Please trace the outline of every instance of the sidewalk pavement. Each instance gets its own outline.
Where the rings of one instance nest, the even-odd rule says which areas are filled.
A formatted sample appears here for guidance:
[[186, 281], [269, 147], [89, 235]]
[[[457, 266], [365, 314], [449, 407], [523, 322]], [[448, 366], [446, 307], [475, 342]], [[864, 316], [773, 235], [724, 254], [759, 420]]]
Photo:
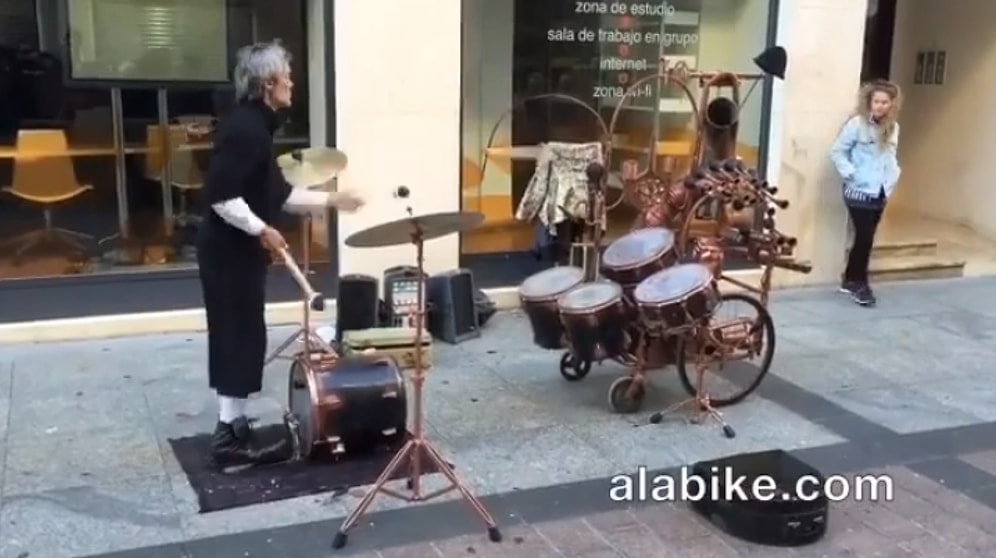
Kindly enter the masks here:
[[[379, 553], [415, 557], [419, 547], [430, 556], [518, 556], [524, 548], [535, 556], [630, 556], [634, 558], [695, 555], [892, 556], [902, 545], [925, 556], [977, 552], [978, 530], [994, 532], [996, 499], [996, 387], [988, 379], [996, 348], [996, 279], [961, 279], [880, 286], [878, 309], [863, 309], [826, 290], [776, 291], [772, 305], [778, 340], [773, 370], [756, 394], [725, 412], [739, 436], [725, 440], [713, 426], [692, 426], [677, 420], [647, 426], [648, 414], [684, 397], [673, 372], [655, 373], [643, 410], [631, 416], [608, 412], [607, 387], [623, 371], [617, 364], [598, 366], [584, 382], [565, 383], [557, 371], [558, 355], [533, 348], [527, 321], [518, 313], [499, 314], [488, 324], [482, 338], [456, 346], [437, 344], [426, 393], [430, 436], [506, 528], [505, 544], [491, 545], [461, 502], [443, 501], [410, 506], [378, 497], [373, 514], [358, 527], [347, 551]], [[114, 556], [324, 556], [338, 521], [357, 503], [361, 490], [338, 498], [322, 495], [199, 515], [195, 496], [170, 450], [168, 439], [210, 431], [217, 406], [204, 384], [205, 336], [190, 334], [53, 344], [0, 347], [0, 558], [61, 558], [120, 552]], [[826, 473], [888, 470], [898, 475], [895, 504], [836, 504], [827, 540], [791, 554], [756, 549], [719, 534], [684, 511], [658, 506], [629, 511], [607, 499], [607, 477], [639, 468], [667, 469], [723, 455], [776, 448], [793, 450]], [[278, 361], [268, 369], [265, 390], [249, 409], [264, 422], [279, 421], [286, 392], [288, 363]], [[281, 341], [291, 330], [283, 329], [271, 333], [272, 345]]]

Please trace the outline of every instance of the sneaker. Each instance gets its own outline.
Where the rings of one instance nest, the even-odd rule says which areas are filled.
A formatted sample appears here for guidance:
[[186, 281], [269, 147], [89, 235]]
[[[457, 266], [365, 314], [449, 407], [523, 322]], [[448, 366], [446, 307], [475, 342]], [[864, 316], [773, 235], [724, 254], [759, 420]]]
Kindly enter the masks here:
[[839, 288], [839, 293], [847, 294], [853, 296], [860, 290], [860, 283], [853, 281], [843, 281]]
[[871, 288], [867, 285], [863, 285], [851, 293], [852, 300], [859, 305], [864, 306], [874, 306], [877, 301]]

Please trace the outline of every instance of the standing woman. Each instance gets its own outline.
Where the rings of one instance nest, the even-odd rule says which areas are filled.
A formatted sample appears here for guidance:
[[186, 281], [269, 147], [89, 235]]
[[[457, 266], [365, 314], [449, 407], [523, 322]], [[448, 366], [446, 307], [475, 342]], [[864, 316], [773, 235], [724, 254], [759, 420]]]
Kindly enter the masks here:
[[269, 253], [288, 247], [282, 235], [271, 225], [282, 211], [320, 213], [331, 207], [354, 212], [363, 202], [353, 195], [291, 188], [276, 163], [273, 135], [281, 124], [280, 112], [291, 105], [293, 83], [291, 79], [290, 55], [278, 42], [247, 46], [239, 51], [234, 74], [236, 105], [219, 127], [204, 190], [208, 211], [198, 237], [198, 262], [207, 319], [209, 384], [219, 399], [219, 419], [213, 436], [211, 457], [218, 466], [252, 465], [282, 460], [287, 456], [283, 446], [258, 447], [245, 414], [248, 396], [260, 391], [268, 339], [264, 314], [267, 269], [271, 262]]
[[862, 87], [856, 112], [844, 125], [831, 149], [831, 159], [843, 181], [843, 196], [855, 233], [840, 291], [849, 295], [860, 306], [873, 306], [877, 301], [868, 281], [868, 268], [877, 228], [888, 200], [894, 192], [900, 176], [900, 169], [897, 158], [899, 127], [897, 120], [901, 100], [899, 87], [888, 81], [874, 81]]

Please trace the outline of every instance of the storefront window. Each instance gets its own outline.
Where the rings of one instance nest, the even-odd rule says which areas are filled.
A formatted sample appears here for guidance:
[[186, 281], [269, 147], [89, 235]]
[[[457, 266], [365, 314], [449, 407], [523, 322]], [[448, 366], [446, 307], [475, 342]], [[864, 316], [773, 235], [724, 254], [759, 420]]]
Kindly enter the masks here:
[[[23, 17], [9, 19], [29, 29], [17, 34], [0, 32], [0, 98], [14, 100], [0, 105], [0, 235], [0, 280], [194, 267], [193, 241], [203, 209], [199, 199], [212, 142], [211, 128], [233, 104], [229, 87], [207, 83], [230, 69], [235, 46], [277, 38], [294, 54], [295, 105], [277, 139], [282, 152], [308, 145], [308, 71], [303, 0], [276, 3], [268, 0], [144, 0], [140, 2], [73, 0], [69, 11], [66, 3], [8, 0], [7, 4], [25, 6]], [[68, 63], [93, 78], [113, 79], [99, 72], [125, 72], [127, 64], [93, 66], [101, 61], [94, 52], [130, 52], [120, 46], [140, 42], [146, 54], [155, 51], [174, 61], [198, 59], [196, 75], [184, 84], [167, 80], [145, 86], [123, 86], [120, 93], [121, 143], [117, 143], [113, 115], [116, 101], [109, 85], [66, 80]], [[196, 9], [199, 24], [210, 24], [213, 33], [224, 33], [223, 40], [205, 43], [198, 57], [185, 56], [182, 43], [193, 30], [190, 10]], [[106, 16], [85, 18], [74, 13], [117, 8], [112, 26]], [[285, 233], [289, 240], [298, 238], [295, 221], [289, 220]], [[63, 38], [69, 36], [72, 49], [67, 49]], [[329, 260], [326, 249], [317, 259]], [[169, 127], [160, 128], [163, 115]], [[202, 77], [204, 85], [191, 84]]]
[[[538, 147], [545, 142], [587, 143], [603, 139], [596, 113], [608, 127], [628, 85], [656, 71], [659, 56], [703, 70], [754, 71], [752, 59], [768, 45], [770, 0], [674, 0], [666, 3], [634, 0], [487, 0], [463, 0], [463, 109], [461, 193], [463, 210], [484, 212], [487, 220], [481, 229], [462, 235], [461, 250], [462, 264], [474, 270], [478, 285], [516, 285], [527, 275], [550, 264], [536, 224], [516, 220], [516, 211], [537, 168]], [[695, 133], [690, 103], [674, 85], [660, 88], [653, 80], [622, 104], [613, 134], [613, 173], [620, 172], [620, 161], [633, 161], [645, 169], [656, 129], [658, 164], [687, 166]], [[759, 86], [745, 102], [740, 113], [737, 154], [747, 163], [758, 167], [762, 140], [764, 93]], [[609, 240], [629, 231], [636, 215], [623, 203], [609, 214]], [[659, 98], [658, 123], [654, 123], [654, 104]], [[539, 97], [555, 93], [575, 99]]]

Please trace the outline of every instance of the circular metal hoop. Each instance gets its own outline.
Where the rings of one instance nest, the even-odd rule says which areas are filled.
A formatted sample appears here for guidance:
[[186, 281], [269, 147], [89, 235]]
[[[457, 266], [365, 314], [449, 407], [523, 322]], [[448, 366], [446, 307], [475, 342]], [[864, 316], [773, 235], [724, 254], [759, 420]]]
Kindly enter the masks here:
[[492, 147], [496, 135], [504, 121], [518, 110], [524, 107], [528, 102], [542, 100], [560, 101], [577, 105], [582, 107], [596, 120], [602, 133], [602, 138], [595, 140], [602, 144], [603, 159], [607, 157], [606, 146], [609, 139], [609, 129], [599, 114], [590, 106], [579, 99], [569, 95], [557, 93], [546, 93], [524, 98], [515, 103], [501, 115], [494, 125], [489, 135], [485, 148], [485, 155], [481, 170], [481, 176], [485, 174], [489, 158], [487, 151]]
[[[611, 143], [619, 117], [628, 99], [634, 98], [637, 91], [644, 85], [654, 80], [663, 80], [665, 85], [677, 85], [686, 96], [691, 104], [693, 119], [697, 127], [699, 120], [699, 108], [695, 96], [691, 91], [687, 84], [681, 68], [674, 72], [658, 73], [645, 76], [632, 84], [620, 99], [613, 112], [608, 129], [609, 140], [605, 162], [606, 168], [610, 168], [613, 148]], [[643, 178], [654, 171], [656, 167], [656, 145], [659, 138], [653, 137], [651, 144], [647, 167], [637, 173], [636, 181]], [[625, 193], [607, 207], [607, 211], [614, 209], [626, 198]], [[660, 118], [659, 105], [654, 112], [654, 118]]]

